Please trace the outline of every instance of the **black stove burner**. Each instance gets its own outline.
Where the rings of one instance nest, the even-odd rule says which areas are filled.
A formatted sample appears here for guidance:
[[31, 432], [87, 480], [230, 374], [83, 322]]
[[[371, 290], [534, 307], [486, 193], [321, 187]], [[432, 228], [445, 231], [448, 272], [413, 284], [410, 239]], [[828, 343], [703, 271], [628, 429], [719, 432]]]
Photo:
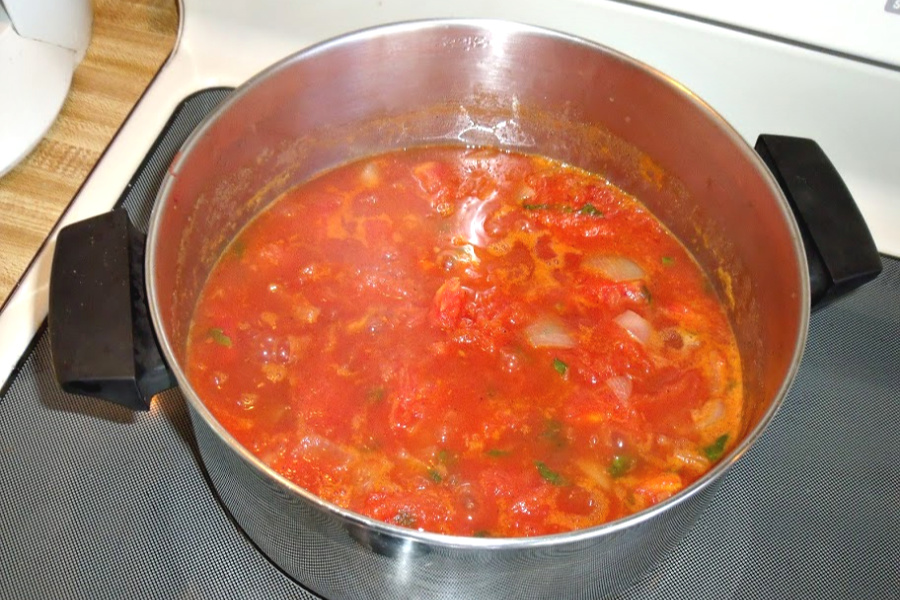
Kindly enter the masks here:
[[[813, 316], [808, 346], [798, 377], [781, 410], [759, 441], [729, 472], [716, 498], [682, 544], [622, 598], [682, 598], [724, 600], [728, 598], [900, 598], [900, 463], [895, 456], [900, 439], [900, 261], [884, 257], [881, 278]], [[43, 329], [0, 398], [0, 597], [21, 599], [76, 598], [316, 598], [267, 561], [233, 523], [207, 483], [196, 450], [184, 400], [176, 390], [159, 396], [148, 413], [133, 413], [93, 399], [63, 394], [54, 380], [47, 336]], [[229, 93], [218, 88], [193, 95], [180, 106], [120, 200], [138, 228], [146, 229], [156, 190], [174, 154], [195, 125]]]

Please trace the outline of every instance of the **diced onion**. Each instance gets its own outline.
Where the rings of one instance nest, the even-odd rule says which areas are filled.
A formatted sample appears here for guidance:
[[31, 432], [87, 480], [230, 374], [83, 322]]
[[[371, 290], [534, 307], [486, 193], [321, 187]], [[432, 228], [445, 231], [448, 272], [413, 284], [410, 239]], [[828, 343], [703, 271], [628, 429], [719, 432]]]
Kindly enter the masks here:
[[633, 382], [628, 376], [615, 376], [606, 380], [606, 384], [610, 389], [619, 401], [627, 401], [631, 396], [633, 388]]
[[705, 429], [717, 423], [724, 415], [725, 409], [724, 404], [719, 400], [713, 399], [706, 402], [703, 406], [698, 409], [691, 410], [691, 417], [698, 429]]
[[636, 263], [632, 260], [623, 256], [609, 255], [588, 255], [582, 262], [582, 267], [590, 271], [601, 275], [605, 278], [615, 282], [631, 281], [644, 278], [645, 274], [644, 270]]
[[648, 321], [636, 313], [630, 310], [626, 310], [615, 318], [614, 321], [623, 328], [642, 344], [646, 344], [649, 340], [652, 333], [652, 326]]
[[674, 469], [686, 469], [695, 473], [700, 473], [706, 471], [709, 466], [709, 459], [697, 451], [695, 445], [690, 443], [685, 440], [679, 440], [675, 445], [669, 459], [670, 466]]
[[525, 329], [525, 333], [528, 340], [531, 345], [536, 348], [548, 347], [557, 348], [570, 348], [575, 346], [575, 341], [570, 335], [563, 324], [557, 320], [549, 317], [544, 317], [534, 322]]
[[518, 198], [521, 200], [528, 200], [534, 197], [536, 191], [531, 187], [527, 185], [523, 185], [517, 194]]

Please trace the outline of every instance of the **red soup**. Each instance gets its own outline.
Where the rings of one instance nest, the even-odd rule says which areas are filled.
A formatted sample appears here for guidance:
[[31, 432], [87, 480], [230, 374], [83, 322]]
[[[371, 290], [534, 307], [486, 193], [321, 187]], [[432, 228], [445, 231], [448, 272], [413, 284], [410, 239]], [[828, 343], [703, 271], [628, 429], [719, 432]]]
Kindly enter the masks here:
[[733, 332], [711, 285], [683, 246], [634, 198], [595, 175], [545, 158], [488, 149], [425, 147], [384, 154], [342, 166], [287, 192], [243, 229], [216, 263], [196, 308], [188, 348], [188, 376], [197, 393], [220, 423], [243, 445], [281, 475], [331, 503], [400, 526], [448, 534], [474, 536], [536, 536], [593, 526], [634, 513], [674, 494], [706, 472], [737, 439], [742, 408], [741, 368]]

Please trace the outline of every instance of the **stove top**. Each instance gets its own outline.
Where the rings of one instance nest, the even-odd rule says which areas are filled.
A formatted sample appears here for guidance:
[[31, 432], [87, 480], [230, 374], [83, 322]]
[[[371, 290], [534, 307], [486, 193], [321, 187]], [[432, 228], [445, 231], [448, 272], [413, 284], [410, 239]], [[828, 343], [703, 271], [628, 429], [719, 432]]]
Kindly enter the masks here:
[[[839, 4], [795, 28], [787, 17], [821, 2], [759, 0], [758, 10], [715, 7], [706, 0], [689, 0], [675, 9], [672, 1], [566, 0], [557, 3], [414, 0], [342, 0], [317, 4], [230, 0], [182, 0], [180, 37], [174, 51], [56, 228], [109, 210], [120, 199], [136, 224], [145, 226], [158, 182], [184, 137], [228, 92], [214, 87], [234, 87], [277, 59], [333, 35], [378, 23], [437, 16], [509, 18], [583, 35], [635, 56], [685, 84], [719, 111], [750, 142], [763, 132], [815, 138], [830, 156], [852, 191], [883, 255], [884, 271], [877, 281], [813, 316], [806, 354], [797, 379], [779, 414], [752, 450], [731, 470], [707, 513], [662, 565], [623, 596], [629, 598], [900, 597], [900, 516], [900, 466], [887, 450], [900, 443], [900, 387], [895, 370], [900, 361], [900, 266], [900, 190], [900, 128], [895, 99], [900, 97], [900, 71], [892, 43], [862, 52], [832, 27], [857, 9], [876, 40], [900, 39], [900, 16], [881, 0]], [[229, 597], [314, 597], [271, 565], [233, 523], [205, 480], [181, 395], [171, 391], [156, 399], [149, 414], [125, 413], [96, 401], [61, 393], [53, 378], [44, 326], [54, 233], [0, 314], [0, 582], [0, 598]]]
[[[813, 315], [806, 353], [796, 380], [779, 413], [751, 450], [731, 469], [705, 514], [663, 563], [620, 597], [624, 599], [835, 598], [900, 598], [900, 465], [891, 451], [900, 441], [900, 407], [895, 369], [900, 360], [900, 261], [884, 257], [883, 275], [849, 297]], [[43, 327], [0, 401], [0, 598], [34, 599], [59, 598], [317, 598], [270, 563], [235, 524], [209, 484], [202, 466], [184, 398], [174, 389], [157, 397], [148, 413], [134, 413], [94, 399], [62, 393], [54, 380], [48, 337]], [[146, 228], [157, 187], [180, 144], [202, 117], [227, 95], [228, 90], [213, 89], [192, 96], [178, 108], [118, 202], [141, 230]]]

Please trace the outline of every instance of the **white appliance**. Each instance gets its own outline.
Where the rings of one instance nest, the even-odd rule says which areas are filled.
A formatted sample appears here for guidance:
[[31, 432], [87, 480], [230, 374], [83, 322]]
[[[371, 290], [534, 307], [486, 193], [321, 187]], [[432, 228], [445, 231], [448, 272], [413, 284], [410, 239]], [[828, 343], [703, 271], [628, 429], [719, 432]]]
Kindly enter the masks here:
[[710, 0], [491, 0], [334, 0], [330, 2], [284, 2], [277, 0], [181, 0], [180, 28], [176, 49], [135, 108], [0, 313], [0, 383], [6, 380], [46, 315], [48, 274], [58, 228], [111, 209], [176, 106], [192, 92], [215, 86], [237, 86], [264, 67], [293, 52], [340, 33], [382, 23], [430, 17], [485, 17], [517, 20], [580, 35], [625, 52], [674, 77], [719, 111], [751, 144], [760, 132], [811, 137], [822, 146], [846, 181], [870, 227], [880, 252], [900, 256], [900, 0], [759, 0], [739, 3]]
[[92, 19], [90, 0], [0, 0], [0, 176], [10, 170], [30, 152], [44, 136], [58, 115], [67, 96], [75, 69], [83, 57], [90, 42]]

